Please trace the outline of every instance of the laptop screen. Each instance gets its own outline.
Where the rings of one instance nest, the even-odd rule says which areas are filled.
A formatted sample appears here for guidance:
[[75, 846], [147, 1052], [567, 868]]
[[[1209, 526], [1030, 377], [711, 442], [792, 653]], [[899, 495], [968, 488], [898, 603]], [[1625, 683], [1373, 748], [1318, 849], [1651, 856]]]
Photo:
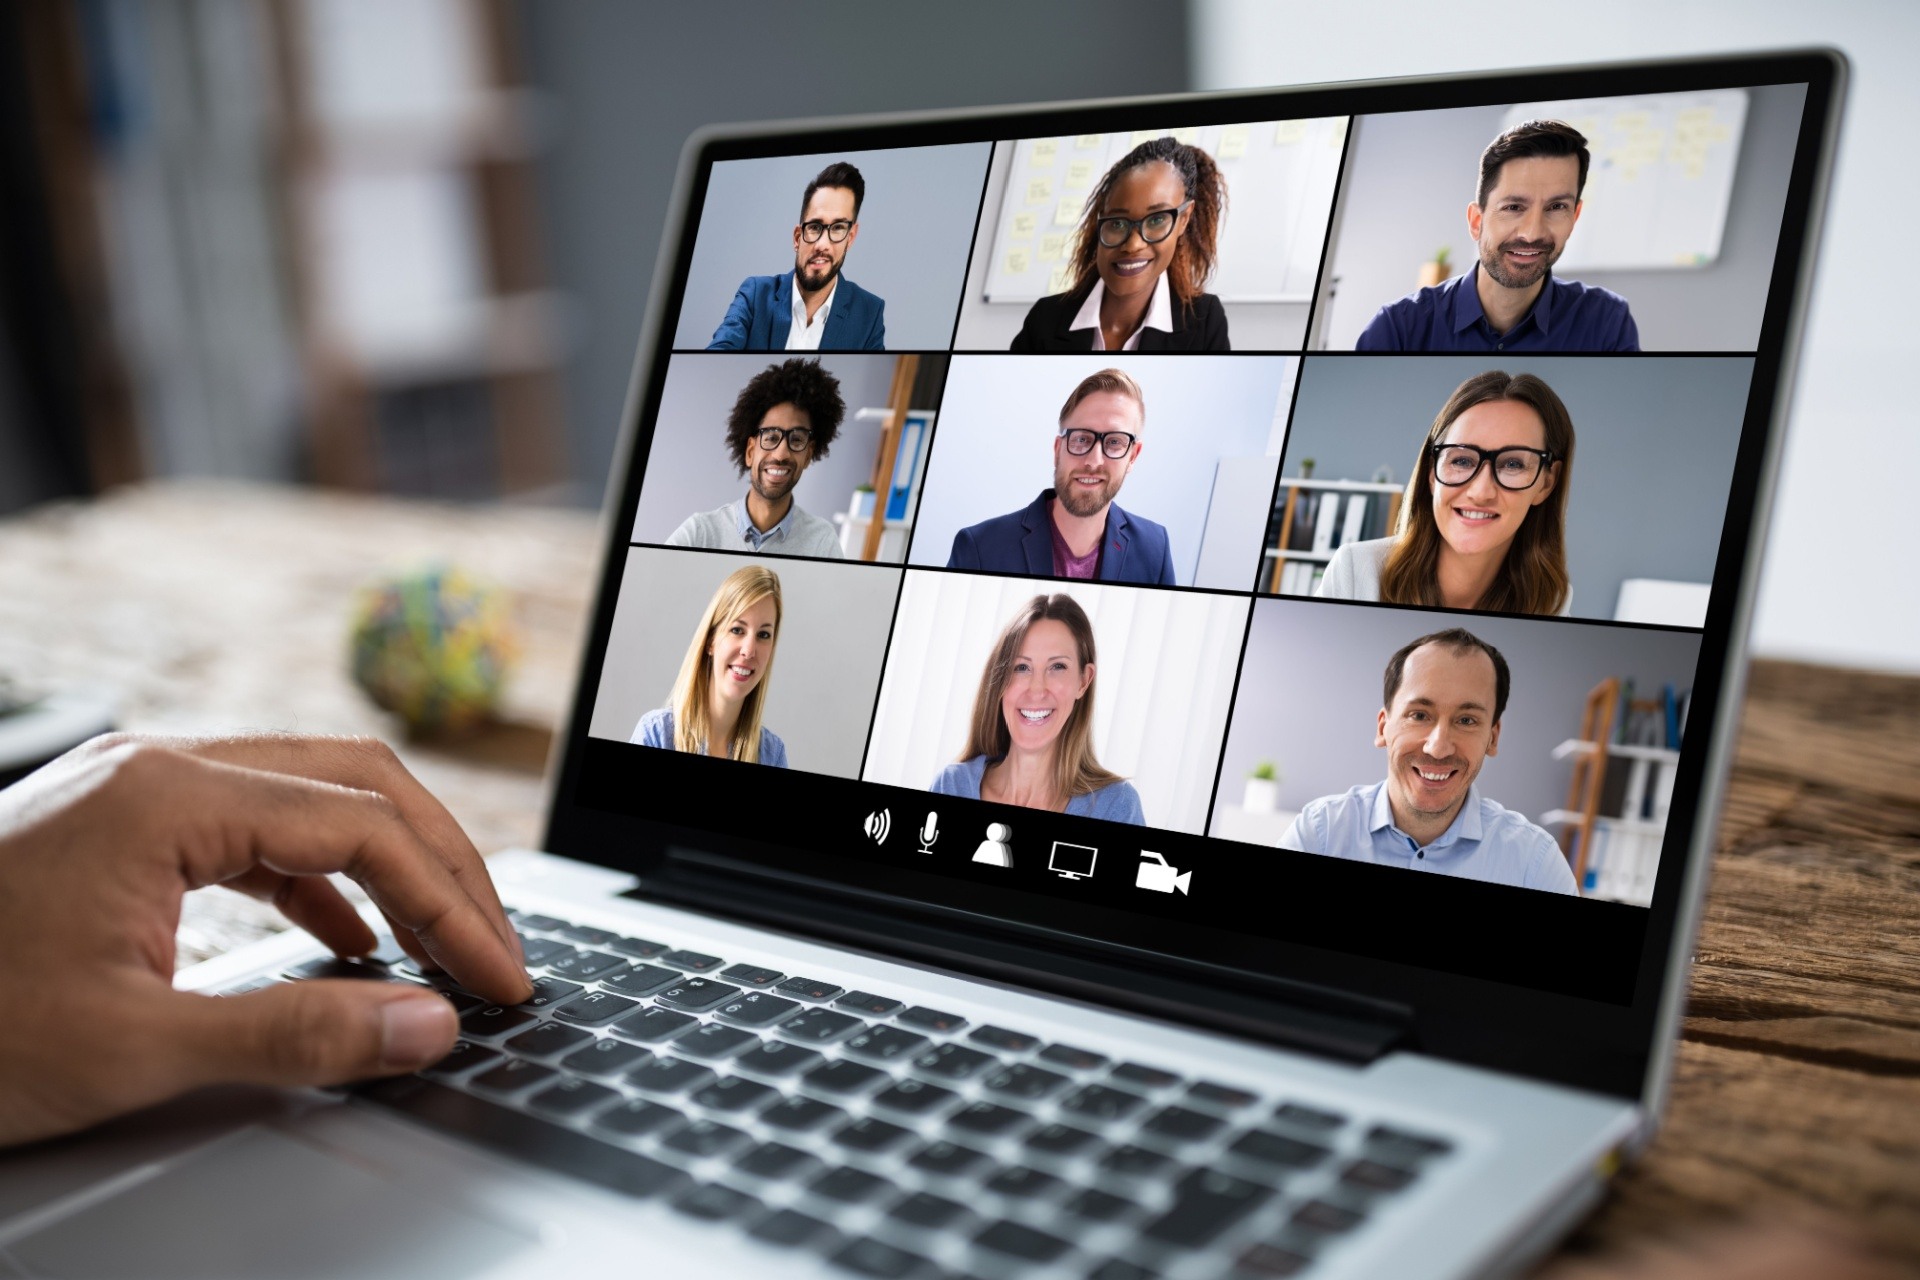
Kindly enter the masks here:
[[559, 850], [643, 871], [670, 850], [864, 900], [1273, 976], [1423, 970], [1622, 1007], [1646, 1001], [1670, 933], [1728, 652], [1812, 183], [1809, 85], [1725, 63], [1232, 97], [718, 135], [689, 150], [682, 232], [662, 260], [655, 339], [643, 346], [616, 535], [558, 805], [596, 832]]

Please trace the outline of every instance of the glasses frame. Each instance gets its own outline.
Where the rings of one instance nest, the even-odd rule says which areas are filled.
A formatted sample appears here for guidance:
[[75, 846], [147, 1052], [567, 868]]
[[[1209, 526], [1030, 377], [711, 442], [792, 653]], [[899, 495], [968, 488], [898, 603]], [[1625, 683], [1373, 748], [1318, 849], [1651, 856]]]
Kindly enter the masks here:
[[[1112, 460], [1118, 460], [1126, 457], [1140, 437], [1136, 434], [1118, 431], [1097, 432], [1084, 428], [1061, 428], [1057, 434], [1066, 452], [1073, 457], [1086, 457], [1092, 454], [1096, 445], [1104, 456]], [[1096, 438], [1083, 453], [1074, 451], [1069, 437], [1076, 433], [1084, 433]], [[1123, 438], [1127, 443], [1118, 454], [1108, 451], [1107, 441], [1115, 437]]]
[[[1491, 472], [1496, 484], [1507, 491], [1524, 492], [1538, 484], [1540, 479], [1558, 459], [1552, 450], [1531, 448], [1523, 446], [1506, 446], [1493, 450], [1487, 450], [1470, 444], [1458, 443], [1438, 443], [1429, 446], [1430, 474], [1433, 481], [1450, 488], [1461, 487], [1472, 483], [1489, 463], [1495, 463], [1501, 454], [1520, 453], [1539, 457], [1541, 465], [1526, 485], [1514, 486], [1503, 481], [1496, 465]], [[1438, 461], [1442, 452], [1449, 449], [1471, 450], [1480, 459], [1471, 475], [1461, 481], [1447, 481], [1439, 476]]]
[[[1134, 233], [1138, 233], [1144, 244], [1159, 244], [1172, 236], [1181, 216], [1195, 203], [1190, 197], [1172, 210], [1157, 210], [1140, 219], [1129, 219], [1117, 216], [1108, 216], [1097, 218], [1095, 224], [1095, 240], [1100, 246], [1111, 249], [1123, 247]], [[1147, 236], [1144, 226], [1145, 221], [1170, 212], [1173, 214], [1173, 222], [1169, 224], [1166, 234], [1156, 238]], [[1109, 243], [1102, 232], [1102, 228], [1109, 222], [1127, 224], [1127, 229], [1116, 242]]]
[[[755, 429], [754, 436], [755, 441], [763, 451], [771, 451], [784, 443], [790, 453], [796, 456], [810, 452], [814, 432], [808, 427], [779, 428], [775, 427], [761, 427]], [[797, 444], [793, 439], [794, 433], [804, 433], [805, 442]], [[777, 437], [773, 443], [768, 443], [766, 437], [771, 436]]]
[[[803, 240], [808, 243], [818, 243], [823, 235], [832, 243], [837, 244], [845, 242], [849, 238], [858, 220], [837, 220], [831, 223], [823, 222], [817, 219], [810, 219], [800, 224], [799, 231]], [[809, 233], [809, 229], [816, 227], [818, 231]], [[840, 235], [833, 234], [836, 229], [840, 229]]]

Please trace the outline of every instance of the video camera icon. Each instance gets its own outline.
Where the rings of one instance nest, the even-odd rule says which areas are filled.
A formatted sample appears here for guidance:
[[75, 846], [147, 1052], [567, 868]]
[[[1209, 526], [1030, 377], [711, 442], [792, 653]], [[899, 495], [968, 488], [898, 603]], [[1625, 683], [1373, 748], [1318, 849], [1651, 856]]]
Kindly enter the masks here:
[[1136, 877], [1136, 888], [1163, 893], [1171, 893], [1177, 890], [1181, 895], [1188, 895], [1192, 871], [1182, 872], [1168, 864], [1163, 855], [1157, 852], [1143, 851]]

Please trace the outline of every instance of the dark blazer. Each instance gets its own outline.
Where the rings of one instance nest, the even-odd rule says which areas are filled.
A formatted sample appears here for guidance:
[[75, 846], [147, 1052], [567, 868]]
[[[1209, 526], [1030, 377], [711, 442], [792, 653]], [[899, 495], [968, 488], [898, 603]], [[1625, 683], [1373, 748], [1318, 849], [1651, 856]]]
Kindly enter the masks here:
[[[1025, 508], [963, 529], [956, 534], [947, 567], [1055, 577], [1049, 503], [1055, 492], [1049, 488]], [[1115, 504], [1109, 506], [1099, 581], [1175, 586], [1168, 531], [1162, 525], [1125, 512]]]
[[[743, 282], [708, 346], [708, 350], [776, 351], [785, 349], [791, 326], [792, 271], [777, 275], [752, 277]], [[854, 284], [843, 275], [839, 280], [819, 350], [884, 350], [884, 300]]]
[[[1091, 285], [1066, 293], [1044, 297], [1033, 304], [1009, 349], [1014, 352], [1038, 353], [1091, 352], [1096, 329], [1071, 330], [1067, 329], [1092, 290]], [[1227, 320], [1223, 306], [1215, 296], [1203, 293], [1184, 305], [1174, 298], [1172, 308], [1175, 328], [1171, 335], [1153, 328], [1141, 331], [1138, 351], [1224, 352], [1230, 350]]]

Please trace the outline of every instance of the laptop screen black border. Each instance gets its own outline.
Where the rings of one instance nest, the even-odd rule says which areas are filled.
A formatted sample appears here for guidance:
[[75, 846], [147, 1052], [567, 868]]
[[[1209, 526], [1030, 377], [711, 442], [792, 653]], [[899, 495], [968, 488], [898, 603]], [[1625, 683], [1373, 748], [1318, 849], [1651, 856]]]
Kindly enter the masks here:
[[[690, 143], [659, 262], [631, 391], [603, 567], [571, 722], [566, 727], [543, 847], [550, 852], [639, 875], [663, 898], [813, 936], [847, 934], [826, 924], [819, 905], [844, 895], [845, 918], [865, 921], [869, 950], [927, 956], [915, 938], [932, 922], [974, 934], [981, 971], [1004, 975], [1013, 956], [1037, 989], [1054, 985], [1030, 964], [1034, 950], [1101, 957], [1129, 976], [1106, 993], [1116, 1005], [1137, 1007], [1146, 986], [1188, 1010], [1193, 1023], [1248, 1033], [1247, 1019], [1223, 1015], [1272, 980], [1343, 991], [1408, 1013], [1408, 1043], [1438, 1056], [1633, 1098], [1645, 1092], [1688, 867], [1708, 761], [1707, 732], [1692, 735], [1677, 772], [1673, 806], [1651, 908], [1589, 902], [1576, 905], [1638, 914], [1637, 960], [1612, 991], [1577, 996], [1423, 965], [1403, 958], [1420, 950], [1377, 937], [1370, 953], [1154, 925], [1161, 937], [1182, 936], [1194, 949], [1180, 952], [1139, 936], [1113, 914], [1031, 894], [1033, 912], [994, 909], [1007, 895], [967, 891], [917, 872], [859, 866], [858, 882], [815, 859], [796, 871], [790, 847], [630, 818], [578, 803], [591, 743], [587, 732], [639, 494], [640, 468], [650, 441], [635, 425], [654, 422], [710, 166], [726, 159], [1113, 131], [1167, 124], [1369, 115], [1504, 103], [1802, 83], [1806, 97], [1694, 690], [1693, 724], [1709, 725], [1734, 673], [1733, 626], [1749, 609], [1748, 557], [1766, 531], [1754, 526], [1788, 349], [1807, 299], [1793, 296], [1818, 230], [1812, 223], [1846, 64], [1835, 51], [1802, 51], [1215, 94], [742, 129], [698, 137]], [[675, 885], [673, 851], [694, 851], [751, 877], [754, 866], [767, 869], [774, 893], [729, 895], [700, 877]], [[1481, 916], [1457, 926], [1453, 934], [1498, 931], [1503, 907], [1525, 909], [1524, 891], [1470, 883], [1445, 886], [1485, 903]], [[1228, 999], [1218, 977], [1238, 971], [1250, 982]], [[1339, 863], [1344, 873], [1379, 873], [1381, 868]], [[1446, 932], [1410, 942], [1444, 947]], [[675, 764], [729, 768], [725, 763], [689, 759]], [[940, 962], [966, 968], [947, 948]]]

